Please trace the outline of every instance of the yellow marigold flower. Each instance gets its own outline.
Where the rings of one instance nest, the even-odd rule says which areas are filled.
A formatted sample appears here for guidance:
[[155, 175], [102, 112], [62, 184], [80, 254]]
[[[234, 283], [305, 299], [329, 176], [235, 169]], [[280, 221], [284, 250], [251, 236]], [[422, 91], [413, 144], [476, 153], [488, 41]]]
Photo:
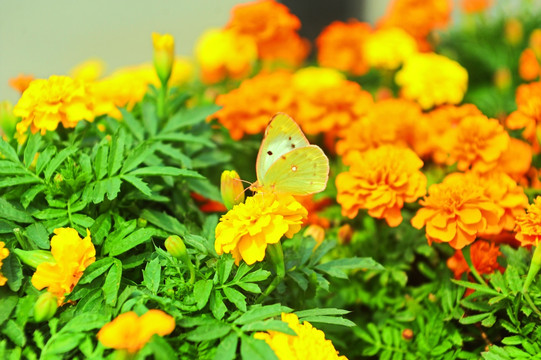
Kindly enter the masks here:
[[496, 235], [500, 234], [502, 230], [511, 231], [515, 228], [515, 221], [516, 217], [523, 214], [528, 204], [528, 199], [522, 187], [517, 185], [516, 181], [503, 172], [493, 171], [483, 174], [474, 172], [460, 173], [454, 173], [447, 176], [445, 181], [460, 181], [480, 187], [484, 189], [484, 194], [498, 206], [503, 209], [502, 214], [498, 223], [492, 226], [487, 227], [483, 234], [491, 234]]
[[106, 347], [120, 350], [124, 350], [131, 354], [134, 354], [143, 348], [150, 339], [155, 334], [162, 336], [170, 334], [175, 329], [175, 321], [173, 317], [160, 310], [152, 309], [139, 317], [135, 312], [131, 311], [121, 314], [101, 328], [97, 335], [98, 340]]
[[39, 290], [47, 287], [49, 292], [57, 296], [59, 306], [63, 305], [65, 295], [70, 293], [78, 282], [86, 268], [95, 261], [95, 248], [91, 241], [90, 233], [87, 229], [87, 236], [83, 239], [80, 238], [78, 233], [75, 229], [69, 228], [59, 228], [54, 230], [55, 235], [51, 240], [51, 252], [55, 262], [45, 262], [38, 265], [31, 281], [34, 286]]
[[267, 245], [277, 243], [284, 235], [289, 238], [300, 230], [303, 220], [308, 215], [306, 210], [292, 195], [278, 195], [271, 193], [258, 193], [251, 197], [247, 198], [246, 202], [236, 205], [229, 212], [222, 216], [215, 230], [216, 235], [215, 246], [216, 252], [220, 255], [224, 253], [231, 253], [237, 265], [243, 260], [249, 265], [264, 259]]
[[368, 111], [373, 103], [371, 94], [361, 89], [358, 83], [346, 80], [344, 76], [336, 70], [327, 68], [308, 67], [297, 71], [293, 77], [293, 86], [297, 96], [297, 110], [296, 117], [304, 131], [308, 134], [314, 134], [325, 133], [333, 130], [338, 131], [348, 126]]
[[336, 144], [336, 152], [343, 157], [343, 160], [346, 165], [352, 164], [348, 159], [350, 153], [358, 151], [362, 152], [374, 148], [387, 144], [407, 147], [413, 145], [418, 127], [424, 116], [418, 104], [404, 99], [385, 99], [377, 102], [369, 108], [365, 115], [354, 121], [350, 126], [343, 129], [339, 135], [340, 138]]
[[369, 71], [369, 66], [366, 62], [363, 48], [363, 44], [370, 35], [372, 31], [370, 24], [359, 22], [358, 20], [352, 19], [347, 22], [335, 21], [325, 27], [316, 40], [318, 51], [317, 56], [318, 62], [321, 66], [333, 68], [344, 71], [349, 72], [354, 75], [362, 75]]
[[530, 246], [528, 245], [538, 246], [541, 238], [541, 196], [537, 196], [534, 200], [534, 203], [529, 205], [525, 214], [517, 217], [516, 220], [515, 237], [521, 244], [521, 246]]
[[17, 132], [24, 135], [30, 126], [32, 133], [39, 131], [44, 134], [48, 131], [52, 131], [56, 129], [60, 122], [66, 128], [74, 128], [80, 120], [94, 121], [93, 107], [87, 87], [84, 83], [66, 76], [57, 76], [53, 75], [48, 80], [42, 79], [35, 80], [31, 82], [28, 88], [22, 95], [15, 107], [13, 111], [15, 115], [21, 117], [21, 121], [17, 125]]
[[215, 29], [211, 29], [204, 33], [197, 43], [195, 51], [198, 63], [201, 69], [202, 81], [209, 84], [218, 82], [228, 77], [235, 79], [243, 78], [250, 74], [254, 63], [257, 59], [257, 46], [253, 39], [247, 36], [229, 30]]
[[402, 29], [398, 28], [381, 28], [372, 33], [366, 40], [363, 47], [365, 58], [369, 66], [389, 70], [395, 70], [409, 58], [417, 52], [417, 46], [414, 38]]
[[154, 67], [158, 76], [162, 84], [166, 84], [170, 77], [172, 71], [174, 59], [174, 39], [172, 35], [168, 34], [161, 34], [154, 32], [152, 34], [152, 38], [154, 50], [153, 60], [154, 62]]
[[452, 178], [439, 184], [434, 184], [429, 187], [427, 196], [418, 202], [423, 206], [411, 220], [412, 226], [419, 229], [426, 225], [426, 237], [429, 243], [436, 242], [444, 242], [456, 249], [461, 249], [465, 246], [474, 242], [478, 234], [485, 232], [487, 227], [497, 225], [503, 213], [502, 209], [486, 196], [482, 187], [465, 182], [462, 178]]
[[76, 79], [88, 82], [92, 82], [96, 81], [103, 75], [105, 67], [105, 63], [100, 59], [90, 59], [83, 62], [74, 67], [70, 72], [70, 76]]
[[173, 64], [173, 68], [171, 76], [169, 82], [171, 85], [180, 86], [185, 84], [193, 80], [194, 74], [194, 65], [190, 59], [186, 57], [176, 56]]
[[341, 173], [336, 177], [337, 201], [342, 207], [342, 214], [350, 218], [354, 218], [360, 209], [367, 209], [370, 216], [386, 220], [389, 226], [396, 227], [402, 222], [401, 210], [405, 202], [413, 202], [426, 193], [427, 178], [420, 170], [423, 165], [422, 160], [410, 149], [387, 145], [361, 153], [355, 153], [351, 158], [351, 166], [348, 172]]
[[470, 169], [480, 172], [487, 172], [495, 168], [503, 154], [508, 148], [510, 140], [509, 134], [505, 130], [501, 124], [495, 119], [490, 119], [483, 115], [473, 115], [463, 119], [452, 132], [450, 139], [448, 164], [452, 164], [456, 162], [459, 170], [463, 171]]
[[527, 47], [521, 54], [519, 60], [519, 74], [522, 79], [528, 81], [532, 81], [536, 79], [540, 76], [541, 72], [541, 66], [533, 50]]
[[213, 115], [222, 125], [228, 129], [232, 138], [236, 140], [240, 139], [246, 134], [258, 134], [264, 131], [271, 117], [279, 110], [294, 115], [296, 97], [291, 85], [292, 83], [292, 74], [288, 71], [281, 70], [272, 72], [262, 72], [250, 79], [244, 80], [238, 88], [226, 94], [219, 95], [216, 100], [216, 104], [223, 107]]
[[0, 286], [4, 286], [6, 284], [7, 280], [7, 278], [2, 274], [1, 270], [3, 262], [4, 259], [7, 258], [10, 252], [9, 251], [5, 246], [5, 243], [1, 241], [0, 242]]
[[281, 313], [281, 320], [287, 323], [291, 329], [295, 331], [296, 336], [285, 334], [277, 331], [259, 332], [253, 335], [255, 338], [265, 340], [269, 345], [280, 360], [298, 360], [302, 359], [319, 360], [347, 360], [346, 356], [340, 356], [331, 341], [325, 339], [325, 335], [322, 331], [315, 328], [306, 320], [301, 325], [298, 318], [295, 314], [291, 314]]
[[428, 109], [441, 104], [457, 104], [461, 102], [467, 89], [468, 81], [468, 73], [459, 63], [444, 56], [433, 53], [420, 53], [411, 56], [406, 60], [402, 69], [396, 74], [395, 81], [401, 88], [401, 95], [408, 99], [417, 101], [423, 109]]

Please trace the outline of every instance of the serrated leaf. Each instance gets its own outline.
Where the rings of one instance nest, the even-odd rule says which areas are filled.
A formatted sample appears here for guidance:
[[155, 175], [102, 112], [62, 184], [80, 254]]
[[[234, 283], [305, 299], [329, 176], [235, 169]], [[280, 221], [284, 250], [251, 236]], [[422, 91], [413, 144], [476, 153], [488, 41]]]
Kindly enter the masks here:
[[94, 219], [90, 218], [90, 217], [83, 214], [72, 214], [71, 217], [72, 222], [81, 226], [85, 228], [89, 228], [93, 225], [94, 221]]
[[82, 333], [72, 333], [68, 336], [65, 334], [59, 333], [51, 337], [46, 344], [42, 353], [41, 354], [41, 358], [47, 359], [52, 357], [53, 359], [59, 357], [54, 355], [61, 355], [65, 354], [78, 346], [81, 341], [86, 337], [86, 334]]
[[13, 177], [5, 178], [1, 180], [0, 181], [0, 188], [3, 188], [13, 186], [28, 184], [37, 183], [41, 182], [41, 179], [31, 176], [17, 176]]
[[32, 187], [31, 187], [22, 194], [21, 199], [21, 203], [25, 209], [27, 208], [29, 204], [33, 201], [36, 196], [41, 193], [44, 193], [47, 187], [43, 184], [39, 184]]
[[52, 175], [56, 170], [67, 158], [79, 150], [77, 147], [72, 145], [62, 150], [57, 154], [52, 159], [48, 164], [45, 169], [44, 174], [45, 180], [49, 181]]
[[28, 174], [28, 170], [27, 170], [19, 163], [14, 162], [7, 160], [0, 160], [0, 174], [3, 175], [21, 175]]
[[111, 148], [109, 157], [108, 170], [108, 176], [110, 177], [116, 174], [120, 169], [122, 165], [124, 158], [124, 147], [125, 143], [126, 135], [124, 128], [120, 127], [115, 134], [112, 139]]
[[253, 283], [242, 283], [242, 282], [235, 285], [246, 291], [253, 293], [261, 293], [261, 289], [260, 288], [257, 284]]
[[465, 325], [472, 324], [479, 322], [491, 315], [490, 313], [482, 313], [484, 314], [479, 314], [461, 318], [459, 321], [460, 323]]
[[0, 329], [4, 323], [9, 319], [11, 314], [15, 308], [19, 300], [18, 296], [14, 293], [9, 292], [8, 290], [2, 287], [0, 290]]
[[311, 323], [321, 323], [337, 325], [345, 326], [350, 327], [356, 326], [356, 324], [350, 320], [339, 317], [331, 316], [304, 316], [302, 320], [307, 321]]
[[137, 177], [132, 175], [121, 175], [122, 179], [128, 182], [145, 195], [149, 197], [152, 193], [152, 192], [148, 185], [144, 181]]
[[258, 282], [266, 280], [271, 274], [268, 270], [259, 269], [257, 270], [249, 273], [242, 278], [243, 283], [244, 282]]
[[[18, 258], [15, 254], [11, 254], [3, 260], [2, 271], [4, 275], [7, 279], [7, 284], [10, 289], [15, 292], [19, 291], [22, 285], [24, 277], [23, 275], [22, 268], [21, 264]], [[0, 299], [2, 298], [0, 295]]]
[[114, 259], [112, 264], [106, 277], [104, 284], [102, 288], [105, 300], [107, 304], [111, 306], [115, 306], [117, 301], [118, 293], [120, 286], [121, 279], [122, 273], [122, 263], [119, 259]]
[[347, 275], [344, 270], [360, 269], [367, 270], [384, 270], [384, 268], [381, 264], [377, 263], [374, 259], [366, 257], [362, 258], [356, 257], [351, 258], [347, 258], [334, 260], [321, 264], [317, 265], [315, 268], [328, 274], [329, 275], [334, 277], [347, 279]]
[[109, 147], [106, 142], [102, 142], [98, 147], [96, 156], [94, 162], [94, 167], [96, 175], [96, 179], [99, 180], [103, 179], [107, 173], [108, 163], [108, 159]]
[[203, 179], [204, 177], [195, 171], [186, 169], [181, 169], [173, 167], [165, 166], [148, 166], [150, 167], [145, 167], [134, 170], [129, 173], [129, 175], [136, 176], [179, 176], [195, 178]]
[[264, 340], [256, 339], [252, 337], [248, 336], [242, 336], [241, 345], [241, 355], [243, 360], [278, 360], [278, 358], [274, 352], [270, 347]]
[[291, 329], [286, 322], [279, 320], [270, 319], [265, 321], [258, 321], [247, 324], [241, 327], [241, 330], [246, 332], [251, 331], [269, 331], [269, 330], [281, 332], [290, 335], [295, 336], [297, 335], [294, 330]]
[[152, 260], [153, 261], [148, 262], [143, 273], [143, 277], [145, 286], [151, 291], [151, 293], [155, 295], [157, 292], [160, 284], [161, 274], [161, 270], [160, 259], [157, 257]]
[[41, 136], [38, 134], [32, 134], [27, 140], [25, 149], [24, 151], [23, 160], [26, 167], [29, 168], [33, 161], [35, 156], [39, 149], [41, 145]]
[[289, 313], [292, 309], [288, 307], [277, 304], [271, 304], [273, 305], [259, 306], [254, 306], [241, 316], [234, 321], [235, 324], [244, 325], [256, 321], [263, 320], [277, 316], [281, 315], [282, 312]]
[[147, 157], [154, 153], [156, 147], [145, 143], [142, 143], [130, 152], [128, 154], [123, 166], [122, 167], [120, 173], [124, 174], [136, 168], [140, 164], [145, 161]]
[[208, 139], [190, 134], [180, 133], [163, 133], [158, 135], [152, 139], [161, 141], [182, 142], [186, 142], [200, 144], [213, 149], [216, 145]]
[[223, 339], [218, 346], [216, 350], [216, 354], [215, 355], [214, 360], [233, 360], [236, 358], [238, 343], [238, 336], [236, 333], [232, 332]]
[[312, 316], [344, 315], [350, 313], [350, 311], [342, 309], [334, 308], [315, 308], [317, 309], [312, 309], [299, 311], [295, 312], [299, 319], [302, 318]]
[[50, 247], [49, 235], [46, 228], [40, 223], [35, 223], [28, 226], [25, 230], [25, 234], [28, 239], [35, 244], [38, 248], [47, 250], [51, 248]]
[[458, 285], [473, 289], [480, 292], [497, 296], [501, 294], [487, 286], [460, 280], [452, 279], [451, 280], [451, 281]]
[[136, 120], [132, 113], [128, 112], [125, 108], [121, 108], [119, 109], [122, 115], [123, 120], [127, 127], [134, 136], [141, 142], [144, 138], [144, 129], [142, 125]]
[[214, 317], [219, 320], [222, 319], [228, 310], [228, 309], [224, 303], [222, 295], [220, 291], [215, 291], [211, 294], [209, 306]]
[[0, 218], [9, 220], [20, 223], [30, 223], [34, 222], [31, 216], [24, 211], [19, 210], [6, 200], [2, 197], [0, 197]]
[[9, 319], [6, 323], [4, 323], [0, 330], [3, 334], [7, 336], [10, 340], [18, 346], [24, 347], [26, 343], [26, 337], [23, 328], [17, 323], [13, 320]]
[[171, 132], [175, 131], [179, 129], [197, 124], [203, 122], [209, 116], [213, 114], [221, 108], [220, 106], [213, 104], [207, 105], [199, 106], [192, 108], [186, 108], [182, 109], [171, 117], [162, 129], [161, 133]]
[[224, 284], [227, 280], [228, 279], [233, 267], [234, 261], [232, 258], [228, 257], [223, 257], [219, 260], [218, 267], [218, 272], [219, 280], [220, 284]]
[[187, 339], [191, 341], [198, 342], [207, 341], [217, 339], [226, 336], [231, 330], [231, 326], [227, 324], [220, 322], [216, 322], [212, 324], [199, 326], [186, 334]]
[[194, 297], [196, 301], [196, 305], [198, 309], [203, 309], [209, 300], [211, 292], [213, 288], [213, 280], [200, 280], [195, 283], [193, 293], [194, 291]]
[[38, 157], [36, 164], [36, 174], [39, 175], [45, 168], [49, 163], [52, 157], [56, 152], [56, 148], [52, 145], [47, 146], [45, 149]]
[[223, 291], [228, 300], [234, 304], [240, 310], [244, 312], [247, 310], [246, 299], [246, 298], [243, 294], [236, 290], [230, 287], [225, 287], [224, 286]]
[[111, 217], [109, 213], [105, 213], [98, 216], [98, 217], [90, 228], [92, 238], [92, 242], [96, 245], [101, 245], [107, 235], [109, 235], [112, 225], [112, 221]]
[[168, 156], [173, 159], [179, 161], [183, 168], [192, 168], [192, 162], [190, 158], [178, 149], [168, 144], [162, 143], [158, 143], [156, 150], [161, 153]]
[[108, 253], [112, 256], [116, 256], [125, 252], [145, 242], [150, 240], [156, 233], [153, 228], [140, 228], [124, 238], [121, 239], [116, 242], [111, 244]]
[[157, 132], [159, 120], [156, 111], [156, 106], [154, 103], [146, 101], [142, 103], [142, 121], [145, 128], [150, 135], [150, 136], [154, 136]]
[[96, 261], [88, 266], [85, 270], [81, 278], [77, 284], [86, 284], [91, 282], [98, 277], [106, 272], [114, 262], [114, 258], [110, 257], [106, 257]]
[[152, 224], [161, 229], [176, 235], [184, 235], [187, 231], [186, 227], [182, 224], [175, 218], [165, 213], [154, 210], [148, 209], [144, 209], [140, 216], [145, 219]]

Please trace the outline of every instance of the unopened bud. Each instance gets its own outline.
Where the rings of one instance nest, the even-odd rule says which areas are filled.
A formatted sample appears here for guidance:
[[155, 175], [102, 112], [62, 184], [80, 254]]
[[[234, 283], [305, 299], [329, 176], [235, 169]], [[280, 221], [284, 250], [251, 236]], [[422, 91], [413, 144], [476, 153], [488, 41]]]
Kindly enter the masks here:
[[137, 221], [137, 227], [139, 228], [143, 228], [147, 226], [148, 222], [146, 219], [142, 218], [138, 218]]
[[173, 235], [174, 236], [169, 236], [165, 241], [165, 246], [168, 252], [174, 257], [183, 261], [186, 256], [187, 258], [187, 250], [185, 245], [183, 241], [179, 236]]
[[64, 179], [62, 175], [63, 174], [57, 173], [54, 178], [55, 179], [53, 179], [56, 184], [60, 184]]
[[316, 247], [315, 245], [314, 250], [324, 241], [325, 235], [325, 229], [322, 227], [318, 225], [313, 224], [308, 226], [304, 232], [304, 237], [309, 237], [309, 236], [313, 237], [316, 242]]
[[41, 294], [37, 300], [34, 305], [34, 318], [36, 322], [40, 322], [49, 320], [53, 317], [58, 307], [58, 301], [57, 297], [53, 294], [49, 292], [44, 292], [46, 293]]
[[408, 328], [406, 329], [404, 329], [402, 333], [402, 338], [407, 341], [411, 340], [413, 338], [414, 334], [412, 330]]
[[244, 188], [237, 172], [233, 170], [229, 171], [227, 170], [222, 173], [221, 178], [221, 192], [222, 200], [227, 209], [232, 209], [236, 205], [244, 202], [245, 197], [244, 192]]
[[523, 37], [523, 26], [519, 19], [511, 18], [506, 21], [504, 31], [504, 37], [507, 42], [512, 45], [518, 45], [522, 41]]
[[509, 68], [505, 67], [496, 70], [494, 74], [494, 84], [497, 88], [501, 90], [505, 90], [509, 88], [511, 86], [512, 78]]
[[344, 224], [339, 228], [337, 236], [338, 238], [339, 243], [343, 245], [348, 244], [350, 243], [353, 235], [353, 231], [352, 227], [348, 224]]
[[158, 76], [163, 86], [167, 84], [171, 74], [174, 60], [174, 39], [172, 35], [168, 34], [163, 35], [153, 32], [152, 37], [154, 49], [154, 66]]
[[56, 262], [51, 252], [44, 250], [31, 250], [27, 251], [19, 249], [13, 249], [13, 251], [23, 263], [32, 267], [35, 268], [42, 263], [54, 263]]

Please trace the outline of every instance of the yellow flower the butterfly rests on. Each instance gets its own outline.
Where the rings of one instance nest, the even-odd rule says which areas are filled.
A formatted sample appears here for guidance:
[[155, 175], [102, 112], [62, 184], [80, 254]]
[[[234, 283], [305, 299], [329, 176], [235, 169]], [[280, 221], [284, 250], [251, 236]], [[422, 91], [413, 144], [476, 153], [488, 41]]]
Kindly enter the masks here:
[[327, 184], [329, 173], [329, 162], [322, 149], [309, 143], [297, 123], [286, 114], [279, 113], [273, 117], [268, 126], [258, 154], [256, 166], [257, 180], [250, 188], [257, 193], [242, 203], [235, 206], [220, 219], [215, 231], [216, 235], [215, 247], [217, 254], [232, 253], [237, 266], [242, 258], [249, 265], [264, 259], [267, 244], [277, 244], [284, 234], [289, 238], [301, 229], [302, 221], [307, 215], [307, 211], [293, 196], [298, 195], [307, 195], [323, 191]]

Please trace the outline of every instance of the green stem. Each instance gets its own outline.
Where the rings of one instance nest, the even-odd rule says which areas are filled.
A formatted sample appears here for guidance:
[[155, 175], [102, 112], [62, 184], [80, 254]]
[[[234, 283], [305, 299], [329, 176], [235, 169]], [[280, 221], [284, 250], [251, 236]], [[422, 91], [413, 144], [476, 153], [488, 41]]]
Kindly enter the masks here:
[[267, 288], [264, 293], [261, 294], [256, 301], [256, 303], [261, 303], [277, 286], [285, 277], [285, 265], [284, 261], [283, 250], [280, 242], [276, 242], [278, 243], [267, 245], [267, 254], [271, 262], [274, 266], [276, 272], [276, 276], [271, 283]]
[[471, 258], [470, 250], [469, 246], [461, 250], [467, 263], [471, 273], [475, 278], [478, 282], [486, 286], [488, 286], [482, 276], [481, 276], [473, 265]]
[[162, 122], [165, 117], [165, 108], [166, 102], [167, 88], [167, 84], [162, 84], [162, 85], [159, 91], [157, 99], [157, 113], [158, 117]]
[[14, 228], [13, 231], [17, 240], [19, 244], [23, 250], [32, 250], [36, 248], [32, 246], [31, 245], [27, 240], [22, 233], [20, 228]]
[[535, 277], [541, 268], [541, 246], [537, 246], [533, 254], [529, 270], [522, 290], [523, 293], [527, 293], [529, 288]]

